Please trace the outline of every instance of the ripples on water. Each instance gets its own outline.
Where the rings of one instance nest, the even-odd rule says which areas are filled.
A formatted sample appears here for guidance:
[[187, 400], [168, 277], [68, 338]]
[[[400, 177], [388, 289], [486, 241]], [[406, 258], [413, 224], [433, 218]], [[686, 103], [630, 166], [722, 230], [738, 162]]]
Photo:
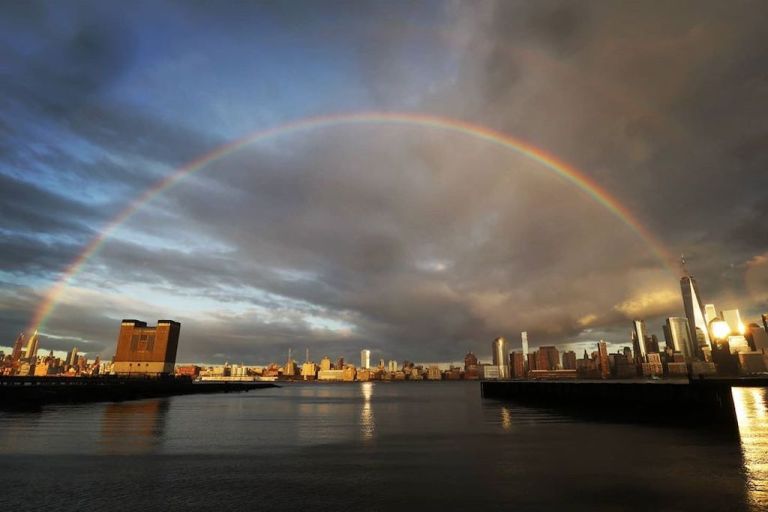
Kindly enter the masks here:
[[0, 475], [3, 485], [0, 501], [12, 509], [89, 509], [138, 510], [245, 507], [266, 510], [300, 507], [328, 510], [386, 510], [407, 508], [550, 510], [768, 510], [768, 400], [765, 389], [749, 388], [733, 390], [739, 424], [738, 436], [706, 428], [686, 428], [594, 422], [544, 410], [481, 399], [478, 383], [368, 383], [352, 384], [297, 384], [242, 394], [186, 396], [133, 402], [51, 406], [38, 413], [0, 413]]

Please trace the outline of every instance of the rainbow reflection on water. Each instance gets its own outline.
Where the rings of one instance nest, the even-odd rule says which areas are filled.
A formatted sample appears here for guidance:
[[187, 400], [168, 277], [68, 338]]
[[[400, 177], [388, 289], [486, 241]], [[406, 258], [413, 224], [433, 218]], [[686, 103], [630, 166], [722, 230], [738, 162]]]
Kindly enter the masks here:
[[734, 387], [732, 393], [738, 422], [745, 472], [747, 477], [748, 497], [752, 505], [761, 509], [768, 506], [768, 388], [738, 388]]

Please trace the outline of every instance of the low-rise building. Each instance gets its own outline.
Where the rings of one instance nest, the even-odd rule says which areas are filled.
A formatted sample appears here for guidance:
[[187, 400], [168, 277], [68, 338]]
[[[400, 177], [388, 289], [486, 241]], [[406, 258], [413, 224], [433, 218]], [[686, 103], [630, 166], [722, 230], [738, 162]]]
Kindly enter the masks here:
[[320, 369], [317, 374], [317, 381], [344, 381], [344, 370], [334, 369]]
[[684, 362], [671, 362], [667, 364], [667, 376], [671, 378], [688, 378], [688, 365]]
[[766, 367], [766, 362], [763, 352], [751, 351], [749, 352], [741, 352], [738, 354], [741, 371], [741, 373], [749, 375], [750, 374], [764, 373], [768, 370]]

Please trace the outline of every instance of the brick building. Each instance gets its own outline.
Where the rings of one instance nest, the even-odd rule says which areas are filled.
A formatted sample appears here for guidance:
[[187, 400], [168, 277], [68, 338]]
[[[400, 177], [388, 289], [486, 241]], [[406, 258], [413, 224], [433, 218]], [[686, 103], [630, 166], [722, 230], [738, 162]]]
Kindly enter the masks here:
[[174, 370], [180, 330], [180, 323], [170, 320], [159, 320], [157, 326], [148, 327], [146, 323], [138, 320], [128, 319], [122, 321], [118, 340], [113, 369], [116, 374], [125, 375], [154, 375], [173, 374]]

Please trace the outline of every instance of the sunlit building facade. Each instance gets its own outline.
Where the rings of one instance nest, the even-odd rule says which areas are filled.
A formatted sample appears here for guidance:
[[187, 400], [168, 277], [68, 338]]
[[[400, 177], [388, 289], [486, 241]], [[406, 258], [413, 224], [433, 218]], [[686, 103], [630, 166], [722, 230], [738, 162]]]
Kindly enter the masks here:
[[687, 361], [692, 361], [696, 355], [695, 344], [691, 338], [689, 324], [687, 318], [681, 317], [669, 317], [666, 319], [665, 334], [669, 336], [667, 342], [674, 351], [682, 353]]
[[157, 326], [151, 328], [144, 322], [138, 320], [128, 319], [122, 321], [118, 339], [113, 369], [115, 373], [123, 375], [157, 375], [174, 373], [180, 328], [180, 323], [170, 320], [159, 320]]
[[498, 367], [498, 378], [503, 379], [510, 378], [509, 369], [508, 356], [509, 352], [506, 340], [502, 337], [498, 337], [493, 340], [492, 344], [493, 366]]
[[27, 345], [26, 351], [24, 357], [29, 360], [33, 360], [37, 356], [39, 337], [37, 329], [34, 334], [29, 338]]
[[633, 320], [633, 329], [632, 334], [633, 350], [635, 357], [644, 362], [647, 358], [647, 347], [645, 341], [645, 335], [646, 329], [644, 320]]
[[680, 281], [684, 310], [689, 323], [689, 327], [691, 339], [697, 341], [699, 350], [708, 349], [711, 345], [711, 339], [709, 333], [708, 324], [704, 315], [702, 304], [697, 284], [693, 276], [683, 276]]

